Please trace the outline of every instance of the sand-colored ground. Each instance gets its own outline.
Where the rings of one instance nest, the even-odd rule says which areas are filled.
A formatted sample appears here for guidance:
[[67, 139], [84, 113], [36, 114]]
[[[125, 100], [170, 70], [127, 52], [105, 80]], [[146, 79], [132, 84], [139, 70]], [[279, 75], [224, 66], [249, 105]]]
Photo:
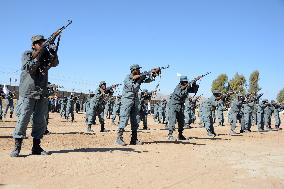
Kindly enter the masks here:
[[[214, 139], [208, 138], [204, 128], [187, 129], [184, 134], [190, 138], [188, 142], [174, 143], [166, 142], [167, 131], [163, 129], [164, 125], [154, 123], [151, 117], [149, 117], [149, 131], [139, 131], [139, 138], [146, 143], [141, 146], [129, 146], [121, 147], [114, 145], [116, 127], [111, 125], [108, 119], [106, 127], [112, 131], [100, 134], [98, 125], [95, 126], [95, 134], [85, 134], [84, 114], [75, 114], [76, 123], [71, 123], [61, 119], [58, 114], [51, 113], [49, 129], [52, 133], [44, 138], [42, 146], [53, 153], [49, 156], [35, 156], [29, 155], [33, 139], [28, 134], [28, 139], [24, 140], [22, 152], [23, 157], [10, 159], [9, 154], [13, 146], [13, 140], [11, 136], [15, 125], [15, 119], [6, 119], [5, 122], [0, 122], [0, 188], [32, 189], [37, 188], [137, 188], [161, 188], [165, 189], [172, 188], [248, 188], [253, 189], [284, 188], [284, 131], [274, 131], [262, 133], [254, 132], [237, 136], [231, 136], [227, 135], [229, 127], [216, 127], [216, 131], [219, 135]], [[125, 135], [125, 141], [129, 142], [130, 135], [129, 126]], [[257, 130], [254, 125], [253, 131]]]

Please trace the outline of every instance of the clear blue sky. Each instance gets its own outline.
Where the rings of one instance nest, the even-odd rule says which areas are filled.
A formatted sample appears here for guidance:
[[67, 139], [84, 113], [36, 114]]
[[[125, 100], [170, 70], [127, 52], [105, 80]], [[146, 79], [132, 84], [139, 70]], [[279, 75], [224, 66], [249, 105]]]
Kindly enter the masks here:
[[[7, 0], [0, 3], [0, 17], [1, 23], [0, 38], [0, 82], [8, 83], [10, 77], [19, 78], [20, 61], [22, 52], [30, 48], [30, 39], [33, 34], [42, 34], [47, 37], [60, 26], [66, 23], [67, 19], [73, 19], [73, 24], [63, 34], [59, 51], [60, 65], [56, 68], [50, 71], [50, 81], [63, 85], [69, 90], [74, 89], [85, 92], [90, 89], [94, 90], [100, 80], [105, 80], [109, 83], [121, 83], [129, 71], [129, 66], [135, 63], [139, 64], [146, 70], [158, 66], [170, 64], [171, 68], [163, 73], [161, 84], [161, 92], [165, 94], [171, 93], [178, 82], [177, 72], [186, 75], [191, 78], [208, 71], [213, 72], [200, 83], [200, 92], [209, 97], [212, 82], [220, 73], [227, 73], [231, 79], [236, 72], [242, 73], [248, 78], [250, 73], [257, 69], [261, 74], [260, 84], [266, 97], [270, 99], [275, 97], [279, 90], [284, 87], [284, 22], [284, 0], [88, 0], [73, 1], [61, 0], [38, 1], [30, 0]], [[154, 88], [157, 82], [152, 84], [144, 84], [142, 88]]]

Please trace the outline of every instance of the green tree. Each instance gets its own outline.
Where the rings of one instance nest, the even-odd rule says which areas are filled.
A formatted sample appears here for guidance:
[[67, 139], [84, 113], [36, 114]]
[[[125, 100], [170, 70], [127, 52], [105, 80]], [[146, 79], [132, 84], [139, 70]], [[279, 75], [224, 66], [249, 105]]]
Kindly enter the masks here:
[[234, 91], [235, 92], [242, 92], [240, 93], [245, 94], [246, 90], [245, 86], [246, 84], [246, 80], [244, 76], [239, 74], [240, 73], [236, 73], [234, 77], [234, 78], [229, 81], [230, 90]]
[[258, 83], [259, 81], [259, 71], [255, 70], [257, 71], [252, 72], [249, 79], [249, 93], [256, 93], [260, 90], [262, 89], [260, 88]]
[[212, 92], [214, 90], [218, 90], [222, 92], [222, 93], [226, 93], [227, 92], [227, 88], [226, 87], [228, 84], [228, 76], [225, 74], [221, 74], [212, 82], [212, 86], [211, 88]]
[[280, 103], [284, 103], [284, 88], [278, 93], [277, 97], [277, 101]]

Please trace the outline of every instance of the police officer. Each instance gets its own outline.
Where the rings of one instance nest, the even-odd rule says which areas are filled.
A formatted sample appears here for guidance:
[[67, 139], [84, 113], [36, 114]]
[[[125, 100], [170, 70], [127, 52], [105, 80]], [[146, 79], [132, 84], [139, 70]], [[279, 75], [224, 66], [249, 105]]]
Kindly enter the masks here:
[[123, 140], [123, 133], [129, 119], [130, 117], [131, 128], [132, 132], [130, 144], [133, 145], [141, 144], [141, 143], [137, 138], [137, 130], [139, 126], [139, 100], [138, 93], [140, 89], [140, 85], [143, 83], [148, 83], [154, 80], [155, 77], [160, 74], [161, 71], [160, 68], [156, 68], [151, 70], [150, 72], [146, 72], [142, 73], [140, 71], [141, 67], [139, 65], [135, 64], [130, 67], [131, 74], [127, 75], [124, 81], [124, 85], [123, 90], [121, 102], [120, 122], [118, 126], [116, 144], [121, 145], [125, 145], [125, 142]]
[[230, 109], [228, 113], [228, 116], [229, 122], [231, 126], [230, 132], [229, 133], [230, 135], [234, 135], [237, 134], [235, 131], [236, 126], [237, 122], [238, 115], [241, 109], [243, 100], [243, 96], [240, 94], [238, 94], [236, 98], [237, 99], [235, 99], [231, 102]]
[[157, 122], [159, 121], [159, 108], [160, 104], [158, 102], [154, 104], [154, 108], [153, 117], [154, 121]]
[[276, 101], [272, 100], [271, 103], [273, 111], [275, 122], [275, 129], [277, 130], [281, 130], [280, 125], [281, 125], [281, 121], [279, 115], [280, 112], [283, 111], [283, 107], [280, 106]]
[[74, 95], [75, 94], [71, 93], [67, 100], [66, 111], [66, 119], [69, 120], [69, 116], [71, 116], [71, 122], [75, 121], [74, 120], [74, 103], [75, 105]]
[[117, 96], [115, 102], [112, 114], [112, 124], [115, 125], [116, 125], [115, 122], [116, 116], [119, 115], [120, 115], [121, 101], [121, 96], [119, 96], [121, 95]]
[[194, 82], [195, 83], [190, 83], [187, 78], [187, 76], [182, 76], [181, 75], [179, 84], [176, 87], [174, 91], [170, 96], [168, 104], [169, 105], [168, 120], [168, 130], [169, 128], [168, 139], [169, 141], [173, 141], [176, 140], [173, 136], [173, 131], [175, 130], [175, 126], [176, 120], [178, 123], [178, 140], [185, 140], [187, 139], [183, 136], [184, 124], [184, 104], [187, 97], [188, 99], [188, 94], [191, 93], [197, 93], [199, 86]]
[[93, 132], [93, 130], [91, 128], [92, 125], [95, 124], [95, 120], [96, 116], [98, 116], [101, 127], [101, 132], [105, 132], [104, 112], [105, 103], [104, 98], [106, 98], [106, 95], [108, 95], [113, 92], [112, 88], [110, 87], [107, 88], [106, 86], [106, 82], [105, 81], [101, 81], [99, 85], [99, 88], [94, 92], [93, 96], [86, 105], [86, 118], [87, 128], [87, 132]]
[[264, 110], [266, 101], [264, 100], [260, 102], [258, 102], [256, 103], [257, 109], [257, 118], [256, 118], [258, 130], [259, 132], [263, 132], [264, 130]]
[[13, 101], [14, 95], [10, 90], [6, 96], [6, 108], [4, 113], [4, 117], [6, 117], [7, 114], [9, 109], [10, 109], [10, 118], [12, 118], [14, 109], [14, 103]]
[[211, 137], [215, 137], [216, 135], [215, 130], [214, 132], [213, 121], [212, 111], [215, 111], [215, 109], [217, 105], [217, 101], [223, 98], [223, 96], [220, 91], [216, 90], [212, 91], [213, 95], [208, 99], [207, 99], [202, 103], [200, 107], [200, 111], [202, 119], [203, 124], [207, 131], [208, 136]]
[[76, 97], [75, 108], [77, 115], [81, 109], [81, 105], [79, 96]]
[[272, 130], [271, 127], [271, 119], [272, 113], [273, 109], [272, 111], [272, 106], [266, 98], [265, 102], [264, 115], [264, 126], [265, 130], [269, 131]]
[[147, 120], [148, 110], [148, 103], [146, 102], [150, 101], [152, 96], [153, 92], [150, 92], [146, 89], [145, 89], [140, 93], [139, 98], [140, 105], [139, 103], [140, 117], [140, 121], [142, 121], [143, 125], [143, 130], [148, 130]]
[[161, 103], [160, 101], [158, 112], [159, 110], [159, 119], [162, 124], [165, 124], [167, 122], [166, 119], [166, 109], [167, 103], [166, 99], [162, 99]]
[[32, 37], [32, 50], [25, 51], [22, 57], [22, 61], [20, 81], [19, 90], [19, 99], [17, 105], [16, 111], [17, 117], [17, 124], [14, 131], [13, 136], [15, 140], [15, 148], [12, 152], [10, 156], [15, 157], [19, 156], [23, 139], [26, 137], [26, 132], [28, 124], [32, 115], [33, 115], [32, 124], [32, 134], [33, 140], [32, 155], [46, 155], [49, 153], [42, 149], [40, 145], [43, 135], [46, 130], [46, 116], [48, 109], [48, 71], [51, 67], [55, 67], [59, 64], [58, 57], [56, 52], [53, 48], [49, 47], [47, 48], [42, 46], [45, 41], [44, 37], [41, 35], [36, 35]]
[[66, 110], [68, 98], [64, 96], [63, 96], [60, 101], [60, 115], [61, 117], [66, 119], [66, 118], [67, 110], [66, 112], [67, 108]]
[[6, 98], [5, 97], [5, 93], [4, 93], [2, 88], [0, 88], [0, 119], [1, 121], [3, 117], [1, 116], [3, 116], [2, 113], [3, 115], [2, 108], [2, 99]]
[[221, 98], [218, 102], [217, 100], [216, 114], [218, 121], [218, 126], [224, 126], [224, 114], [223, 112], [225, 111], [225, 107], [224, 102]]
[[104, 109], [104, 114], [107, 119], [110, 119], [112, 115], [114, 105], [115, 101], [115, 98], [112, 97], [110, 98], [107, 100], [106, 99], [105, 111]]

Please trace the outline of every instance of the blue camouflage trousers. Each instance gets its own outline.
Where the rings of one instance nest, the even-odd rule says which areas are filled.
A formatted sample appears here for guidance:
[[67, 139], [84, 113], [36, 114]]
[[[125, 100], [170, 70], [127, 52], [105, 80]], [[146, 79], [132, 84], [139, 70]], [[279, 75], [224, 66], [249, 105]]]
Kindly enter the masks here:
[[133, 131], [137, 131], [139, 126], [140, 117], [139, 112], [139, 100], [137, 99], [129, 99], [125, 98], [123, 99], [122, 99], [120, 111], [120, 122], [118, 126], [118, 129], [124, 129], [127, 125], [129, 119], [130, 117], [131, 130]]
[[32, 127], [32, 131], [31, 136], [36, 139], [40, 139], [42, 138], [47, 126], [46, 120], [48, 109], [48, 100], [47, 98], [39, 99], [35, 99], [23, 97], [19, 97], [16, 108], [17, 122], [13, 135], [13, 138], [24, 138], [26, 135], [27, 126], [31, 120]]
[[175, 124], [177, 121], [178, 125], [178, 131], [181, 132], [184, 130], [185, 118], [184, 114], [184, 110], [181, 108], [178, 110], [172, 107], [169, 107], [168, 112], [168, 128], [170, 131], [174, 131], [175, 129]]
[[229, 122], [231, 126], [231, 130], [233, 130], [234, 131], [236, 127], [237, 121], [237, 117], [238, 113], [234, 112], [229, 112], [228, 115]]

